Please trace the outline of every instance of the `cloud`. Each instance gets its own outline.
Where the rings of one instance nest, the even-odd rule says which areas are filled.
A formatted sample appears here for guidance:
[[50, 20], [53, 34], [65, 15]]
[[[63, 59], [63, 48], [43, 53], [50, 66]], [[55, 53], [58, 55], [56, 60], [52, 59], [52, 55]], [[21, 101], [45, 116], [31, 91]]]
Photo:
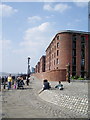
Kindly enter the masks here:
[[29, 28], [24, 32], [23, 41], [20, 42], [19, 45], [18, 49], [14, 50], [13, 51], [14, 54], [17, 54], [21, 56], [21, 55], [26, 56], [30, 56], [32, 60], [32, 66], [35, 66], [36, 62], [38, 62], [38, 58], [39, 60], [40, 58], [44, 53], [45, 55], [45, 50], [47, 45], [50, 43], [51, 39], [51, 38], [53, 34], [54, 29], [53, 28], [53, 24], [48, 22], [44, 22], [46, 23], [43, 23], [38, 26], [31, 28]]
[[[41, 36], [45, 34], [50, 27], [50, 23], [48, 22], [44, 22], [46, 23], [43, 23], [40, 25], [36, 27], [30, 28], [25, 31], [25, 34], [24, 39], [26, 40], [30, 40], [31, 38], [34, 39], [38, 40]], [[36, 36], [36, 37], [35, 38], [35, 36]]]
[[73, 2], [77, 5], [75, 6], [82, 7], [86, 7], [87, 6], [88, 8], [88, 4], [89, 0], [73, 0]]
[[[53, 24], [48, 22], [45, 22], [37, 26], [30, 28], [26, 29], [24, 32], [23, 38], [21, 42], [20, 40], [17, 45], [12, 41], [6, 39], [2, 40], [0, 40], [0, 46], [1, 44], [0, 49], [2, 45], [3, 49], [3, 55], [1, 60], [0, 58], [0, 64], [3, 64], [3, 70], [1, 69], [0, 71], [17, 72], [21, 72], [19, 71], [25, 72], [27, 69], [27, 57], [30, 56], [31, 60], [30, 59], [30, 64], [31, 66], [35, 66], [35, 65], [39, 60], [42, 55], [45, 54], [45, 50], [47, 45], [50, 43], [53, 30], [53, 28], [52, 30]], [[1, 51], [0, 50], [0, 55], [2, 55]], [[13, 64], [16, 63], [18, 64]], [[11, 64], [8, 64], [9, 63]], [[19, 66], [21, 67], [18, 67]]]
[[57, 4], [54, 6], [49, 5], [51, 4], [45, 4], [43, 7], [44, 10], [50, 11], [54, 11], [62, 13], [63, 12], [71, 8], [69, 5], [60, 3], [61, 4]]
[[49, 4], [45, 4], [47, 5], [44, 5], [43, 9], [49, 11], [53, 11], [53, 9]]
[[28, 22], [33, 23], [41, 20], [43, 19], [39, 16], [31, 16], [33, 17], [28, 17]]
[[46, 47], [47, 42], [49, 39], [50, 35], [49, 35], [51, 32], [51, 24], [48, 22], [44, 22], [46, 23], [43, 23], [38, 26], [31, 28], [30, 28], [25, 31], [24, 38], [24, 42], [23, 40], [20, 44], [20, 46], [22, 46], [27, 49], [31, 49], [29, 50], [37, 53], [37, 49], [39, 52], [40, 48], [42, 51], [43, 47]]
[[8, 6], [10, 5], [0, 4], [0, 16], [9, 16], [13, 14], [14, 13], [18, 12], [18, 10], [13, 8], [14, 7]]

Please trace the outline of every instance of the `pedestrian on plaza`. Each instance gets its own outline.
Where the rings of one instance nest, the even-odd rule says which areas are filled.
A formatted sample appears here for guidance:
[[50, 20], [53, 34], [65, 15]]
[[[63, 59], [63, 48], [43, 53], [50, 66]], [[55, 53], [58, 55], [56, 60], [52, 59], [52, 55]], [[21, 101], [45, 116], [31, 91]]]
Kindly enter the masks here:
[[2, 75], [2, 85], [4, 82], [4, 77]]
[[54, 87], [60, 89], [58, 90], [63, 90], [63, 84], [62, 86], [61, 81], [59, 81], [59, 84]]
[[3, 89], [6, 89], [6, 83], [5, 78], [3, 84]]
[[49, 81], [45, 79], [43, 83], [43, 90], [50, 89], [51, 87], [49, 82], [47, 82]]
[[4, 83], [3, 81], [4, 86], [3, 84], [3, 89], [7, 89], [6, 88], [7, 83], [6, 85], [7, 81], [7, 76], [4, 77]]
[[8, 79], [8, 90], [11, 89], [12, 82], [12, 78], [11, 74], [9, 74]]
[[15, 80], [14, 82], [14, 89], [18, 88], [17, 87], [17, 84]]
[[29, 74], [27, 77], [27, 81], [26, 82], [27, 86], [29, 86], [30, 78]]
[[41, 91], [40, 90], [39, 94], [43, 91], [47, 89], [50, 89], [51, 88], [50, 84], [46, 78], [43, 82], [43, 87]]

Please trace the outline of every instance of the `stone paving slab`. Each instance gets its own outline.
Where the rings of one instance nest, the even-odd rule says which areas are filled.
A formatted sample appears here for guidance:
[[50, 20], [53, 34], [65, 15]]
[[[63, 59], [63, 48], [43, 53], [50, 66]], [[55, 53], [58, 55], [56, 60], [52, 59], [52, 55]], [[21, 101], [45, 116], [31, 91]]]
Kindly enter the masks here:
[[2, 104], [3, 108], [3, 118], [41, 118], [88, 118], [87, 110], [88, 108], [88, 84], [86, 83], [81, 83], [73, 82], [71, 83], [63, 82], [64, 88], [63, 92], [59, 90], [54, 88], [57, 83], [58, 82], [50, 82], [52, 89], [51, 90], [47, 90], [38, 95], [38, 93], [42, 87], [43, 83], [42, 80], [38, 80], [38, 79], [34, 77], [34, 80], [32, 79], [33, 77], [32, 77], [30, 82], [30, 86], [29, 87], [25, 86], [26, 89], [22, 90], [7, 90], [2, 92], [2, 96], [3, 102]]
[[75, 81], [70, 83], [64, 82], [61, 83], [64, 85], [64, 90], [61, 91], [57, 89], [55, 89], [55, 85], [59, 83], [55, 82], [52, 82], [50, 81], [52, 88], [52, 90], [46, 90], [39, 95], [40, 98], [48, 102], [52, 103], [56, 105], [64, 108], [68, 110], [66, 111], [70, 111], [74, 113], [76, 117], [77, 116], [82, 116], [83, 119], [84, 117], [87, 118], [88, 116], [88, 83], [86, 82], [79, 82], [81, 81], [77, 82]]
[[54, 93], [54, 91], [48, 90], [47, 90], [43, 92], [39, 95], [41, 99], [45, 100], [46, 101], [54, 104], [64, 108], [68, 110], [66, 111], [72, 111], [75, 115], [78, 114], [80, 116], [84, 117], [88, 117], [88, 113], [87, 115], [88, 109], [88, 103], [87, 99], [77, 98], [76, 98], [73, 96], [69, 96], [61, 94], [57, 95], [59, 94]]

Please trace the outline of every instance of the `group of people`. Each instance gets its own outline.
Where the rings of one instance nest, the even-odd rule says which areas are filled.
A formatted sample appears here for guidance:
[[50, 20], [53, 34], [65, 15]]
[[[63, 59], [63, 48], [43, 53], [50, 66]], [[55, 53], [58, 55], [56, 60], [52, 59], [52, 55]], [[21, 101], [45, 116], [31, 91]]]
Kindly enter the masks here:
[[[13, 75], [12, 77], [10, 73], [8, 77], [6, 78], [8, 79], [4, 79], [7, 77], [4, 78], [3, 76], [3, 82], [2, 80], [3, 88], [6, 89], [6, 86], [8, 90], [12, 88], [12, 85], [14, 89], [24, 88], [23, 87], [23, 85], [25, 85], [24, 81], [23, 76], [17, 76], [16, 79], [13, 79]], [[26, 83], [28, 86], [29, 84], [29, 79], [27, 84], [27, 80]]]
[[[43, 82], [43, 87], [41, 91], [40, 90], [39, 94], [43, 91], [47, 89], [50, 89], [51, 87], [49, 82], [47, 82], [49, 81], [45, 79]], [[59, 83], [59, 84], [54, 87], [60, 89], [58, 90], [63, 90], [63, 83], [62, 85], [60, 80]]]
[[[7, 78], [7, 84], [8, 90], [12, 88], [12, 84], [14, 89], [18, 89], [22, 87], [23, 89], [23, 85], [25, 85], [24, 81], [22, 76], [18, 76], [16, 80], [14, 78], [14, 81], [11, 75], [11, 74], [9, 74], [9, 76]], [[39, 94], [43, 91], [47, 89], [50, 89], [51, 87], [51, 86], [47, 79], [43, 80], [43, 87], [41, 91], [40, 90]], [[58, 90], [63, 90], [63, 84], [62, 86], [61, 81], [59, 81], [58, 85], [57, 85], [54, 87], [60, 89]], [[4, 87], [3, 87], [5, 90], [6, 86], [6, 81], [4, 81]], [[29, 84], [30, 77], [27, 82], [26, 80], [27, 87]]]

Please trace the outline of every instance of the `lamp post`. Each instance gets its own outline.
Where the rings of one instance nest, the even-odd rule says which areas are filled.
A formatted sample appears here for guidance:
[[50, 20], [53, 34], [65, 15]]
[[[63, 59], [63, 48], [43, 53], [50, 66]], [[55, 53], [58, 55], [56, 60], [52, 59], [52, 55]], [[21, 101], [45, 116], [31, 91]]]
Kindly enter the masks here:
[[70, 64], [69, 63], [65, 66], [67, 67], [66, 72], [66, 79], [70, 84]]
[[29, 85], [29, 81], [30, 73], [30, 57], [28, 57], [28, 64], [27, 77], [27, 85]]

